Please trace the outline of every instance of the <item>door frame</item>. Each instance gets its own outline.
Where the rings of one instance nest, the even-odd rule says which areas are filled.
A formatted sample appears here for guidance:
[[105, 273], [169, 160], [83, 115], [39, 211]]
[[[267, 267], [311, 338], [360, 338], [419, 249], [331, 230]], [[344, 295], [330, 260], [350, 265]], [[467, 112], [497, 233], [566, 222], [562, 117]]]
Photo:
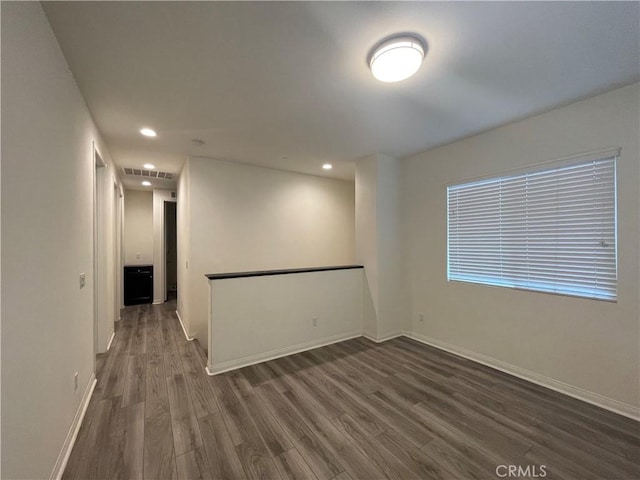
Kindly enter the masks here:
[[119, 321], [121, 318], [121, 309], [123, 306], [123, 267], [124, 263], [123, 252], [123, 205], [124, 193], [116, 178], [113, 178], [114, 198], [114, 212], [113, 216], [114, 226], [114, 271], [114, 296], [113, 300], [114, 306], [114, 321]]
[[153, 223], [154, 227], [153, 256], [154, 275], [153, 296], [153, 304], [159, 304], [164, 303], [166, 299], [166, 274], [165, 270], [166, 266], [165, 243], [165, 225], [164, 202], [173, 202], [177, 204], [177, 195], [172, 197], [175, 193], [175, 189], [153, 189]]
[[99, 224], [104, 214], [103, 208], [104, 200], [103, 195], [99, 194], [99, 187], [98, 182], [102, 172], [106, 172], [106, 163], [101, 154], [94, 141], [92, 144], [93, 182], [93, 285], [93, 350], [94, 372], [96, 373], [96, 364], [97, 360], [96, 356], [99, 352], [98, 337], [99, 325], [98, 327], [99, 316], [98, 307], [101, 296], [100, 290], [98, 285], [99, 273], [99, 257], [103, 253], [104, 247], [103, 242], [99, 242]]
[[[168, 234], [167, 223], [166, 219], [167, 215], [168, 204], [172, 203], [176, 205], [175, 217], [175, 233], [176, 237], [175, 241], [176, 247], [176, 270], [177, 268], [177, 201], [172, 201], [164, 200], [163, 205], [163, 243], [164, 259], [163, 274], [164, 278], [163, 282], [164, 288], [164, 299], [165, 303], [168, 299], [167, 278], [167, 238]], [[176, 286], [177, 284], [177, 277], [176, 279]]]

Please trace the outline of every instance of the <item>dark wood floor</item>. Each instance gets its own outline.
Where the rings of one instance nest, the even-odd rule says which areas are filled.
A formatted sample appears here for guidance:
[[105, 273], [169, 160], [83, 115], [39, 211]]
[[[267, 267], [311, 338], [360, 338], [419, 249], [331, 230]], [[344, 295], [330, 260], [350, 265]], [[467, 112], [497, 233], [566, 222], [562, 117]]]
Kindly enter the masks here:
[[205, 375], [205, 356], [197, 342], [186, 342], [175, 315], [175, 303], [129, 307], [118, 326], [112, 350], [99, 358], [98, 382], [65, 472], [65, 479], [142, 478], [155, 479], [240, 478], [344, 480], [353, 479], [506, 479], [507, 467], [496, 468], [501, 465], [521, 466], [520, 478], [640, 480], [640, 430], [639, 423], [407, 339], [395, 339], [382, 344], [356, 339], [212, 377]]

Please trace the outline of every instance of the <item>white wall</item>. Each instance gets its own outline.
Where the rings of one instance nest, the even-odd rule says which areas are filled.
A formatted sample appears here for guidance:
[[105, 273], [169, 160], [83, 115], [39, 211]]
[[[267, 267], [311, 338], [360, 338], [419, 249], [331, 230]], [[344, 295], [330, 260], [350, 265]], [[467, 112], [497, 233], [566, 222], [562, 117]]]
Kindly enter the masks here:
[[125, 265], [153, 265], [153, 191], [126, 190], [125, 194], [124, 209], [124, 229]]
[[[215, 280], [210, 281], [212, 322], [209, 343], [209, 372], [216, 373], [350, 338], [362, 335], [362, 269], [341, 270]], [[317, 326], [313, 325], [313, 317], [317, 318]]]
[[177, 224], [177, 274], [178, 280], [177, 313], [185, 324], [185, 328], [188, 330], [190, 287], [189, 289], [189, 278], [188, 261], [190, 253], [190, 216], [189, 193], [189, 161], [185, 161], [182, 170], [178, 179], [177, 192], [176, 218]]
[[[189, 181], [188, 191], [189, 227], [190, 245], [188, 258], [180, 258], [189, 263], [188, 276], [188, 315], [181, 314], [190, 333], [206, 345], [207, 328], [208, 288], [205, 274], [249, 270], [274, 269], [350, 264], [354, 262], [354, 184], [350, 182], [203, 158], [189, 158], [188, 163]], [[183, 282], [177, 286], [181, 289]]]
[[406, 283], [401, 204], [401, 163], [396, 159], [380, 153], [356, 160], [356, 262], [365, 265], [364, 304], [364, 334], [369, 338], [379, 341], [396, 336], [409, 329], [408, 296]]
[[[93, 371], [93, 182], [94, 166], [92, 146], [94, 140], [108, 165], [105, 182], [111, 184], [116, 176], [109, 154], [98, 134], [39, 3], [3, 3], [2, 15], [2, 350], [2, 478], [46, 478], [51, 475]], [[105, 219], [109, 220], [113, 207], [113, 187], [107, 190]], [[113, 286], [107, 286], [106, 293], [112, 314], [115, 303]], [[79, 274], [86, 273], [87, 285], [79, 289]], [[79, 372], [79, 389], [74, 393], [74, 372]], [[111, 237], [114, 222], [107, 221], [107, 232]]]
[[377, 167], [378, 163], [377, 154], [356, 160], [355, 191], [355, 256], [357, 264], [365, 265], [363, 285], [363, 331], [366, 336], [373, 339], [377, 339], [378, 321], [377, 315], [378, 309], [378, 266], [377, 203]]
[[[568, 384], [568, 390], [630, 413], [640, 405], [640, 386], [639, 253], [639, 86], [635, 84], [478, 135], [407, 159], [404, 164], [405, 205], [405, 226], [408, 238], [413, 321], [413, 329], [419, 336], [520, 370], [557, 381], [555, 385]], [[619, 294], [617, 303], [613, 303], [455, 282], [447, 282], [446, 263], [446, 185], [543, 161], [609, 146], [619, 146], [623, 149], [618, 162], [618, 228]], [[417, 321], [418, 311], [426, 315], [423, 323]]]
[[401, 199], [402, 192], [401, 173], [401, 164], [397, 159], [379, 154], [378, 173], [377, 204], [378, 215], [377, 220], [378, 239], [379, 309], [378, 339], [387, 338], [402, 333], [409, 324], [410, 313], [408, 307], [409, 299], [405, 260], [405, 250], [403, 241]]

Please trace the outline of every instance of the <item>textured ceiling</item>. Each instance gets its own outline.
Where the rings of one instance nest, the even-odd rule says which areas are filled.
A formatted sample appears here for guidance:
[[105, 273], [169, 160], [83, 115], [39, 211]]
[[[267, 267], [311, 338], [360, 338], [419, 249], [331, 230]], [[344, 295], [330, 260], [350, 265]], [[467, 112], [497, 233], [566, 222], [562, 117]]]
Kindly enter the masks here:
[[[586, 97], [640, 80], [639, 2], [531, 2], [496, 3], [468, 2], [298, 2], [43, 2], [45, 11], [91, 112], [118, 166], [138, 167], [150, 161], [163, 171], [177, 172], [189, 154], [340, 178], [353, 178], [353, 159], [378, 151], [399, 158]], [[426, 38], [430, 47], [424, 64], [416, 76], [397, 84], [383, 84], [372, 78], [365, 61], [370, 49], [379, 39], [397, 32], [414, 32]], [[143, 138], [137, 130], [149, 125], [159, 132], [156, 139]], [[327, 173], [320, 168], [323, 162], [333, 162], [335, 169]], [[201, 147], [191, 145], [193, 137], [206, 141]]]

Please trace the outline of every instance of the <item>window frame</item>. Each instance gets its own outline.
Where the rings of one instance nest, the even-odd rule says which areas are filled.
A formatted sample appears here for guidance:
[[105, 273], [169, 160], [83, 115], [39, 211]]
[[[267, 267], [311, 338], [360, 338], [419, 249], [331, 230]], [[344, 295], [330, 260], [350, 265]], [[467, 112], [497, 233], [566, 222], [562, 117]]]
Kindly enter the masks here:
[[[504, 170], [485, 175], [455, 181], [447, 183], [445, 188], [446, 202], [446, 268], [447, 282], [480, 285], [491, 287], [505, 288], [529, 292], [547, 294], [613, 303], [617, 303], [619, 291], [618, 229], [618, 186], [617, 177], [618, 161], [620, 157], [621, 147], [610, 147], [553, 159], [513, 169]], [[615, 283], [615, 293], [609, 298], [577, 293], [546, 290], [541, 288], [536, 289], [525, 286], [494, 283], [457, 278], [452, 278], [451, 274], [450, 211], [450, 197], [449, 192], [451, 187], [459, 187], [469, 184], [495, 181], [526, 174], [533, 174], [572, 166], [595, 161], [613, 159], [613, 205], [614, 213], [613, 224]], [[562, 284], [556, 284], [560, 289]]]

